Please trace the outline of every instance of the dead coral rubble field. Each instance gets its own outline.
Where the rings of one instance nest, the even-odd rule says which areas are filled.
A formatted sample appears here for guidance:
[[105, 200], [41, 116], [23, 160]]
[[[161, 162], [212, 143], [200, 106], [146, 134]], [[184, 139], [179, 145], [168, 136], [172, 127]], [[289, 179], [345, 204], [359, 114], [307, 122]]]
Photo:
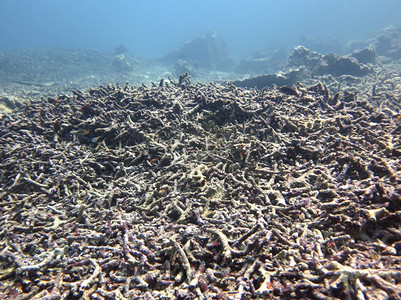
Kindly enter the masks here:
[[20, 111], [0, 117], [0, 299], [288, 299], [293, 298], [324, 299], [401, 299], [401, 190], [400, 185], [401, 127], [398, 111], [346, 92], [334, 95], [322, 84], [306, 87], [257, 90], [237, 88], [232, 85], [191, 84], [182, 76], [179, 83], [135, 87], [110, 85], [32, 103]]

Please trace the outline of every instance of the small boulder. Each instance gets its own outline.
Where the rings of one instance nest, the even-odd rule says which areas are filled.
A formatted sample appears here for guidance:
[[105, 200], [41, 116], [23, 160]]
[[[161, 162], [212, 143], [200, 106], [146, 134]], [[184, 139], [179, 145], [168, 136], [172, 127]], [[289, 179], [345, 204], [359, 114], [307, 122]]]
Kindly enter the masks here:
[[167, 64], [174, 65], [180, 60], [186, 61], [194, 65], [199, 65], [199, 67], [211, 70], [219, 70], [223, 71], [228, 70], [232, 67], [233, 62], [228, 56], [228, 52], [222, 37], [213, 32], [211, 32], [186, 43], [181, 47], [162, 57], [160, 61]]
[[124, 53], [123, 54], [115, 55], [112, 62], [112, 67], [114, 71], [123, 73], [132, 71], [133, 68], [131, 64], [126, 57]]

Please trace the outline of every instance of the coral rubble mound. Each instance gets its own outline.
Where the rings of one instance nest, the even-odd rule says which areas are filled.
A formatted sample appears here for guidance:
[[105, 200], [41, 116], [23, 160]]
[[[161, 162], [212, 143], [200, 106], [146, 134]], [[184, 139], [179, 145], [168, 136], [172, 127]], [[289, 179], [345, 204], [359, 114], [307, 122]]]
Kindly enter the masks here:
[[135, 87], [112, 85], [33, 102], [22, 109], [0, 117], [0, 292], [5, 298], [32, 299], [283, 299], [297, 298], [320, 299], [398, 299], [401, 292], [401, 193], [400, 184], [401, 128], [398, 108], [371, 102], [351, 91], [333, 95], [324, 84], [291, 86], [271, 89], [247, 89], [228, 84], [191, 84], [186, 76], [179, 81]]

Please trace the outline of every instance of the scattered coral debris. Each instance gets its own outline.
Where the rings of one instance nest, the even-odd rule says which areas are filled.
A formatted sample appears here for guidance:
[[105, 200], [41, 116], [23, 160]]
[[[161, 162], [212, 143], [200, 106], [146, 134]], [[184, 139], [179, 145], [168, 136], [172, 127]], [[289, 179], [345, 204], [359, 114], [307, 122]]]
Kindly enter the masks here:
[[307, 299], [398, 299], [401, 295], [401, 209], [400, 168], [401, 144], [398, 111], [386, 105], [377, 106], [351, 92], [332, 95], [324, 84], [280, 89], [243, 89], [232, 85], [192, 84], [184, 75], [178, 83], [172, 81], [137, 87], [110, 85], [32, 103], [22, 110], [0, 117], [0, 292], [3, 298], [32, 299]]

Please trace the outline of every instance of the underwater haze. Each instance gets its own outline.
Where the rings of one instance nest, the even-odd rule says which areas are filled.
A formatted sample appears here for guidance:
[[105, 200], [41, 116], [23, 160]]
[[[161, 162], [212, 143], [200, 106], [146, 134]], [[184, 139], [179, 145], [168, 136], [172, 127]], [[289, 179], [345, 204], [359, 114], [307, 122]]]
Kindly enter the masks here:
[[164, 55], [190, 40], [210, 31], [215, 31], [223, 37], [230, 55], [237, 58], [244, 57], [257, 50], [272, 49], [284, 45], [322, 39], [329, 39], [345, 41], [369, 38], [388, 25], [397, 23], [401, 18], [401, 1], [397, 0], [309, 0], [305, 1], [285, 0], [213, 0], [194, 1], [172, 0], [168, 1], [160, 0], [135, 1], [123, 0], [72, 0], [68, 1], [46, 0], [0, 0], [0, 50], [8, 50], [20, 48], [44, 47], [89, 48], [111, 53], [116, 45], [124, 44], [132, 55], [147, 58], [156, 58]]
[[0, 0], [0, 299], [220, 299], [401, 299], [401, 0]]

